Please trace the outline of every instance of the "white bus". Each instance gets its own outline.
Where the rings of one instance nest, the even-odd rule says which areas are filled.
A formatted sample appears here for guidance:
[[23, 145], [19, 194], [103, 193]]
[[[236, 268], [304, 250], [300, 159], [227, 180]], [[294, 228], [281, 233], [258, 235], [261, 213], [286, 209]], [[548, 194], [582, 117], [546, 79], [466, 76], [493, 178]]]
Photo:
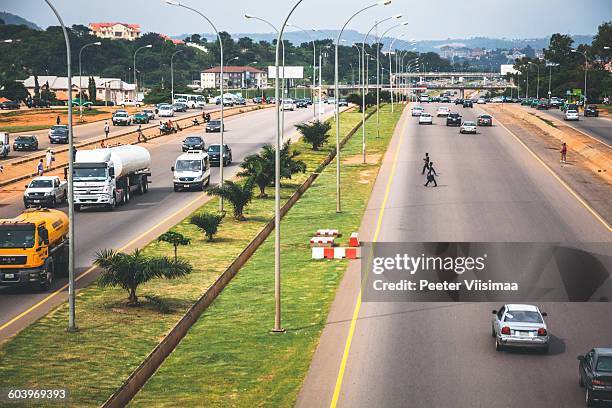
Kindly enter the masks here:
[[189, 94], [175, 94], [173, 102], [174, 103], [181, 101], [186, 101], [187, 106], [192, 109], [195, 108], [203, 108], [206, 104], [206, 99], [203, 95]]

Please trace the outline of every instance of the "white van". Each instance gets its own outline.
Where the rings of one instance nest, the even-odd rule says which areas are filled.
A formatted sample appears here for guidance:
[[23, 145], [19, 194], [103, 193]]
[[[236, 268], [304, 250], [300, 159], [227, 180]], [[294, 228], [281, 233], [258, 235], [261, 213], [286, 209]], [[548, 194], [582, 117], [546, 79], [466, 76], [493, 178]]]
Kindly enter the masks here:
[[207, 153], [200, 150], [191, 150], [177, 157], [175, 164], [171, 169], [174, 173], [173, 178], [174, 192], [186, 189], [194, 189], [201, 191], [210, 184], [210, 166], [209, 157]]

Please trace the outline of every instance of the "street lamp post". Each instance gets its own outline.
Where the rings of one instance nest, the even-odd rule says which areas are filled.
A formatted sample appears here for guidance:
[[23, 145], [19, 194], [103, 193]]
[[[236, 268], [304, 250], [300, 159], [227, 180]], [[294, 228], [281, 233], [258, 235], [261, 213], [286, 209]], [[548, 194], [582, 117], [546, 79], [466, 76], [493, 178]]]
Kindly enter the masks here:
[[185, 50], [178, 50], [171, 55], [171, 100], [173, 104], [174, 102], [174, 78], [173, 61], [174, 57], [178, 54], [184, 51]]
[[[224, 181], [224, 156], [225, 152], [224, 139], [224, 105], [223, 101], [224, 87], [224, 59], [222, 39], [219, 32], [216, 27], [208, 17], [196, 9], [190, 7], [173, 0], [166, 0], [167, 4], [180, 7], [192, 11], [200, 16], [212, 27], [216, 34], [219, 43], [220, 53], [220, 92], [221, 96], [220, 111], [221, 118], [220, 137], [220, 168], [219, 172], [220, 178], [219, 185], [223, 187]], [[224, 201], [222, 197], [220, 200], [220, 212], [223, 212], [224, 206]]]
[[[380, 42], [384, 40], [385, 36], [392, 30], [398, 27], [405, 26], [409, 23], [405, 21], [399, 24], [394, 25], [386, 30], [377, 40], [377, 97], [377, 138], [380, 137], [380, 125], [379, 127], [380, 119], [380, 77], [379, 73], [380, 69]], [[391, 102], [392, 112], [394, 112], [393, 94], [391, 91]], [[392, 69], [391, 63], [390, 64], [389, 77], [391, 82]], [[392, 46], [396, 39], [394, 39], [391, 44]], [[390, 60], [391, 62], [391, 57], [389, 54]]]
[[342, 34], [350, 22], [359, 14], [379, 5], [389, 5], [392, 0], [383, 0], [361, 9], [352, 15], [346, 22], [338, 34], [335, 44], [335, 79], [334, 84], [335, 102], [336, 124], [336, 211], [337, 213], [341, 212], [341, 200], [340, 177], [340, 124], [339, 101], [339, 45]]
[[536, 99], [539, 100], [539, 93], [540, 81], [540, 77], [539, 64], [534, 63], [532, 62], [528, 62], [528, 64], [534, 65], [537, 69], [537, 82], [536, 95]]
[[79, 99], [80, 121], [84, 120], [83, 119], [83, 105], [82, 98], [83, 100], [82, 87], [82, 53], [84, 49], [90, 46], [100, 46], [101, 42], [97, 41], [99, 42], [95, 42], [87, 44], [82, 47], [81, 48], [79, 52]]
[[135, 101], [139, 100], [138, 99], [138, 83], [137, 79], [136, 62], [136, 56], [139, 51], [146, 48], [152, 48], [152, 44], [148, 44], [139, 48], [134, 52], [133, 59], [133, 71], [134, 75], [135, 93]]
[[[314, 90], [316, 86], [316, 45], [315, 41], [313, 37], [309, 31], [295, 24], [287, 24], [287, 27], [293, 27], [298, 29], [302, 31], [308, 35], [311, 40], [313, 48], [313, 73], [312, 80], [311, 95], [311, 99], [313, 107], [313, 121], [316, 117], [316, 106], [314, 102]], [[310, 31], [316, 31], [313, 27]]]
[[74, 153], [73, 128], [72, 91], [71, 54], [69, 37], [65, 26], [61, 17], [58, 12], [49, 0], [44, 0], [52, 10], [61, 25], [65, 41], [67, 57], [67, 75], [68, 85], [67, 89], [68, 107], [69, 154], [68, 167], [68, 206], [69, 228], [68, 236], [69, 244], [68, 267], [69, 285], [68, 289], [69, 309], [69, 318], [68, 331], [76, 331], [75, 308], [75, 285], [74, 244], [75, 240], [74, 227], [73, 171]]
[[[393, 87], [392, 80], [392, 72], [393, 74], [392, 65], [392, 58], [391, 54], [392, 48], [397, 39], [398, 38], [394, 38], [391, 43], [389, 49], [388, 56], [389, 54], [389, 75], [391, 91], [390, 94], [391, 100], [391, 104], [392, 114], [394, 111]], [[381, 39], [383, 39], [386, 34], [393, 29], [398, 27], [407, 25], [409, 22], [403, 22], [403, 23], [395, 25], [391, 27], [382, 35]], [[399, 60], [396, 54], [396, 62]], [[379, 102], [377, 95], [377, 106]], [[402, 34], [399, 38], [400, 38], [405, 34]], [[379, 58], [377, 55], [377, 59]], [[397, 74], [397, 68], [396, 71]]]
[[575, 53], [579, 53], [583, 55], [585, 57], [584, 74], [584, 98], [583, 107], [586, 107], [587, 101], [587, 83], [588, 63], [588, 57], [586, 52], [581, 52], [575, 49], [570, 50]]

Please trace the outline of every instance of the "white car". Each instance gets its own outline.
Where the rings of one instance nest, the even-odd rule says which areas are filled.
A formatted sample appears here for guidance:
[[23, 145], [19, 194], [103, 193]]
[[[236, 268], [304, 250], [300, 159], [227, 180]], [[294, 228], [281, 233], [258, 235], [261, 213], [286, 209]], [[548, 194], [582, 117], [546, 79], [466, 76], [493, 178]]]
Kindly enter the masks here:
[[67, 182], [61, 179], [57, 176], [42, 176], [33, 179], [26, 187], [23, 198], [25, 208], [33, 207], [48, 207], [55, 208], [57, 204], [67, 202]]
[[174, 109], [172, 105], [163, 105], [158, 108], [158, 116], [161, 117], [173, 117], [174, 115]]
[[431, 114], [427, 113], [422, 113], [419, 117], [419, 124], [431, 124], [433, 123], [433, 119]]
[[281, 107], [283, 109], [281, 110], [294, 111], [296, 108], [294, 101], [290, 99], [283, 100]]
[[123, 101], [120, 106], [124, 107], [129, 106], [131, 106], [140, 107], [142, 102], [129, 99], [127, 99]]
[[155, 110], [153, 109], [144, 109], [143, 112], [144, 113], [148, 116], [150, 120], [156, 119], [155, 118]]
[[460, 130], [460, 134], [471, 133], [476, 134], [477, 132], [477, 127], [476, 122], [470, 121], [466, 121], [461, 125]]
[[445, 106], [442, 106], [438, 108], [436, 114], [437, 117], [446, 117], [449, 115], [450, 111], [450, 109], [449, 108]]
[[536, 348], [547, 354], [549, 347], [549, 335], [544, 318], [547, 314], [541, 312], [537, 306], [522, 304], [506, 304], [499, 310], [493, 310], [492, 327], [492, 335], [495, 339], [495, 347], [497, 351], [501, 351], [505, 348], [513, 347]]
[[578, 111], [574, 110], [567, 110], [564, 115], [564, 120], [567, 121], [577, 121], [579, 120], [579, 116]]
[[479, 99], [478, 97], [477, 104], [486, 104], [486, 100], [484, 98], [480, 97]]
[[415, 117], [419, 116], [424, 112], [424, 108], [420, 106], [416, 106], [412, 108], [411, 111], [412, 116]]

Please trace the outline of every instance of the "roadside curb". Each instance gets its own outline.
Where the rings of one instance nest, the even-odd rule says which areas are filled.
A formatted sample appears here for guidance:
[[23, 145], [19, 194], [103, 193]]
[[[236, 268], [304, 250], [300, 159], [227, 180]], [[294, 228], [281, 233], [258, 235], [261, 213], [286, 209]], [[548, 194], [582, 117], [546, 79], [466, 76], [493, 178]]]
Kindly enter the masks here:
[[[268, 222], [222, 274], [217, 279], [189, 309], [183, 316], [124, 382], [102, 405], [103, 408], [117, 408], [126, 406], [156, 371], [177, 346], [200, 316], [224, 289], [270, 234], [274, 229], [274, 217]], [[285, 216], [293, 206], [302, 196], [319, 176], [321, 171], [336, 157], [336, 153], [334, 149], [306, 180], [298, 188], [281, 208], [281, 218]], [[363, 122], [359, 121], [341, 140], [341, 148], [361, 127]], [[366, 121], [377, 111], [375, 109], [366, 115]]]

